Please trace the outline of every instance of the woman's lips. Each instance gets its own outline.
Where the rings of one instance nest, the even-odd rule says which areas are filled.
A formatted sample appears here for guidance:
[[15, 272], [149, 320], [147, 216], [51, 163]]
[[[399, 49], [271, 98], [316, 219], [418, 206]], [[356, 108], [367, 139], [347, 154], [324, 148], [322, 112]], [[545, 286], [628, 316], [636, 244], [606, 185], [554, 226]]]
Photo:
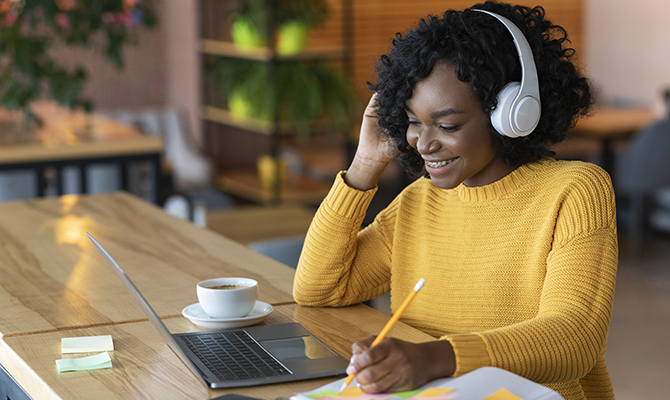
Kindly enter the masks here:
[[438, 169], [448, 165], [454, 162], [454, 161], [459, 158], [457, 157], [447, 160], [434, 161], [424, 160], [426, 166], [432, 169]]

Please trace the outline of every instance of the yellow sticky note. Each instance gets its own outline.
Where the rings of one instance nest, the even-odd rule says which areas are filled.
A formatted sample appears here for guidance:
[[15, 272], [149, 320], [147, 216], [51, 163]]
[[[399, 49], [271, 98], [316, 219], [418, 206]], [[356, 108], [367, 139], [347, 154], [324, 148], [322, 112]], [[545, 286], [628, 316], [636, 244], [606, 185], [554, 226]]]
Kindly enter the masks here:
[[91, 352], [110, 351], [114, 351], [112, 336], [110, 335], [103, 335], [101, 336], [78, 337], [62, 338], [61, 341], [62, 353], [64, 354], [71, 353]]
[[523, 400], [523, 399], [513, 394], [507, 390], [503, 388], [500, 389], [490, 396], [482, 400]]
[[442, 396], [455, 390], [452, 388], [428, 388], [426, 389], [414, 396], [414, 398], [430, 398], [435, 397]]

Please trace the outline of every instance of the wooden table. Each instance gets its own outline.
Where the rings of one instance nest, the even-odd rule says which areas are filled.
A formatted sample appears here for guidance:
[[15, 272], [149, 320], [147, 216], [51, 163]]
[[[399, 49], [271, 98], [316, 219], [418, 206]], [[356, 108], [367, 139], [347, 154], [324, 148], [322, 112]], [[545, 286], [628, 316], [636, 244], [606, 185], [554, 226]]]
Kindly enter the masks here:
[[261, 290], [259, 300], [275, 305], [294, 302], [291, 293], [294, 270], [213, 232], [167, 215], [163, 210], [124, 192], [109, 195], [89, 196], [68, 196], [0, 204], [0, 236], [3, 244], [0, 248], [0, 307], [3, 311], [0, 321], [0, 335], [5, 336], [40, 331], [52, 331], [66, 328], [83, 327], [144, 319], [144, 315], [85, 234], [89, 232], [113, 255], [161, 317], [179, 316], [184, 307], [197, 301], [195, 287], [197, 282], [209, 278], [224, 276], [244, 276], [258, 280]]
[[207, 213], [207, 227], [240, 243], [247, 244], [257, 241], [287, 237], [302, 236], [306, 235], [316, 210], [305, 206], [283, 205], [272, 206], [247, 205], [219, 211], [211, 211]]
[[[203, 386], [164, 342], [150, 323], [142, 321], [115, 324], [63, 331], [30, 334], [4, 338], [0, 345], [0, 359], [5, 367], [34, 399], [148, 399], [208, 399], [228, 393], [237, 393], [264, 399], [274, 399], [278, 397], [288, 397], [298, 391], [310, 390], [336, 379], [327, 378], [273, 385], [219, 390], [212, 390]], [[277, 306], [265, 322], [271, 324], [296, 321], [301, 323], [324, 343], [346, 358], [351, 356], [350, 343], [376, 334], [384, 327], [388, 317], [364, 305], [334, 309], [307, 308], [294, 305]], [[113, 369], [57, 373], [54, 360], [64, 357], [60, 353], [60, 339], [65, 336], [109, 335], [114, 338], [115, 350], [111, 353]], [[431, 340], [431, 337], [399, 322], [394, 328], [391, 335], [415, 342]], [[183, 317], [164, 320], [170, 332], [181, 332], [201, 330]]]
[[13, 115], [4, 110], [0, 110], [0, 128], [3, 132], [0, 136], [0, 170], [13, 170], [30, 169], [37, 173], [37, 196], [42, 197], [45, 193], [46, 182], [45, 173], [46, 168], [54, 168], [58, 176], [57, 194], [63, 194], [63, 167], [76, 166], [80, 172], [80, 193], [87, 193], [86, 169], [90, 164], [111, 163], [120, 165], [122, 170], [120, 187], [124, 190], [128, 189], [128, 167], [130, 163], [147, 162], [151, 164], [154, 176], [154, 189], [157, 194], [161, 192], [162, 171], [160, 166], [163, 143], [160, 137], [146, 135], [133, 127], [96, 114], [87, 114], [82, 111], [73, 111], [60, 107], [53, 103], [44, 101], [33, 104], [33, 110], [44, 122], [43, 126], [24, 131], [18, 128], [12, 130], [10, 121], [20, 119], [20, 116]]
[[601, 142], [601, 161], [605, 170], [612, 174], [614, 171], [614, 158], [613, 143], [617, 140], [628, 139], [635, 133], [650, 123], [654, 121], [654, 115], [651, 110], [644, 108], [625, 108], [603, 107], [596, 109], [592, 116], [580, 119], [575, 127], [571, 132], [572, 135], [593, 139]]
[[[89, 231], [119, 262], [172, 332], [203, 330], [180, 315], [181, 309], [196, 301], [195, 284], [202, 279], [221, 276], [241, 275], [258, 279], [260, 288], [259, 299], [274, 304], [275, 310], [263, 323], [272, 324], [294, 321], [300, 322], [318, 338], [344, 357], [350, 357], [351, 342], [379, 333], [388, 317], [364, 305], [341, 308], [305, 308], [294, 304], [291, 293], [294, 270], [259, 254], [216, 233], [168, 215], [159, 208], [126, 193], [116, 193], [99, 196], [67, 196], [0, 204], [0, 300], [0, 363], [34, 399], [126, 399], [143, 398], [207, 399], [227, 393], [240, 393], [265, 399], [273, 399], [317, 387], [331, 380], [326, 379], [226, 390], [211, 390], [203, 386], [163, 341], [86, 236]], [[116, 349], [111, 353], [113, 369], [57, 373], [55, 360], [63, 357], [60, 353], [61, 337], [100, 335], [113, 335]], [[399, 322], [392, 332], [393, 336], [416, 342], [431, 340], [429, 336]]]

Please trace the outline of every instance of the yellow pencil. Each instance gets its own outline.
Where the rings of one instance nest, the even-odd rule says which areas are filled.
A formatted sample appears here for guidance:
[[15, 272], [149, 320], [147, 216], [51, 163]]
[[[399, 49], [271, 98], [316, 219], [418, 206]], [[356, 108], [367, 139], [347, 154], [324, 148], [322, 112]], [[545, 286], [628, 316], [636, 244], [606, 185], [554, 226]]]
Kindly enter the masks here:
[[[373, 347], [383, 340], [392, 328], [397, 321], [398, 321], [402, 314], [414, 298], [425, 283], [425, 279], [421, 278], [414, 287], [413, 290], [406, 298], [395, 313], [389, 320], [380, 333], [372, 343], [370, 347]], [[356, 374], [349, 374], [345, 380], [341, 388], [340, 393], [352, 382]]]

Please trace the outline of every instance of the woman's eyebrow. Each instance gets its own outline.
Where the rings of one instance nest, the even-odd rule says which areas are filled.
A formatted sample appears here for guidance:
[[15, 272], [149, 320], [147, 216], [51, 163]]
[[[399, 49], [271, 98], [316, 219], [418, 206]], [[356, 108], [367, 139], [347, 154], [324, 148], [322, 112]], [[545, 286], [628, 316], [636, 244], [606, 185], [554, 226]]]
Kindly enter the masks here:
[[[431, 118], [435, 119], [456, 114], [465, 114], [466, 112], [464, 111], [451, 108], [441, 110], [431, 113]], [[406, 111], [416, 115], [416, 114], [410, 107], [406, 105], [405, 108]]]
[[431, 118], [435, 119], [456, 114], [463, 114], [466, 112], [465, 111], [453, 109], [454, 108], [448, 108], [431, 113]]

